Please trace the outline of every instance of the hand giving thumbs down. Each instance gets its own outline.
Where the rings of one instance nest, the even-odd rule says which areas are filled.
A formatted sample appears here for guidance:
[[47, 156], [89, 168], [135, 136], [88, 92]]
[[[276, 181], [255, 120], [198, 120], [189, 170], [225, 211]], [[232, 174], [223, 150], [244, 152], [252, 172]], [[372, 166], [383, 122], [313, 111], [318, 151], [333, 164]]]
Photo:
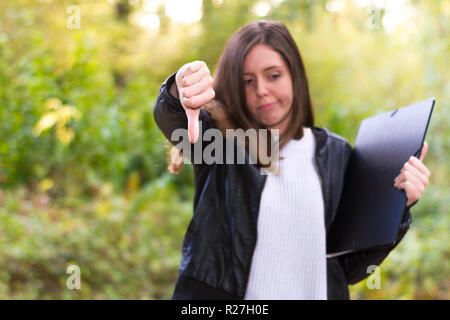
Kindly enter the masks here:
[[199, 130], [199, 125], [198, 121], [201, 107], [214, 99], [215, 95], [213, 87], [213, 79], [205, 62], [201, 61], [195, 61], [184, 65], [178, 70], [176, 77], [176, 83], [181, 104], [185, 110], [188, 121], [188, 131], [190, 143], [194, 143], [198, 140]]

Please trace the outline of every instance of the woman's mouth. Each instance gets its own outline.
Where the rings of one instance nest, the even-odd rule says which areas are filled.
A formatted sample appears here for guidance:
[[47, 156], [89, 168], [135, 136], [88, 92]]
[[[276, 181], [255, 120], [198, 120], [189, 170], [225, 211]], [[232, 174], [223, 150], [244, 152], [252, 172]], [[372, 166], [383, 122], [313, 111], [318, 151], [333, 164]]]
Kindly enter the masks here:
[[258, 107], [259, 110], [264, 111], [268, 110], [272, 108], [277, 104], [275, 103], [268, 103], [270, 104], [265, 104]]

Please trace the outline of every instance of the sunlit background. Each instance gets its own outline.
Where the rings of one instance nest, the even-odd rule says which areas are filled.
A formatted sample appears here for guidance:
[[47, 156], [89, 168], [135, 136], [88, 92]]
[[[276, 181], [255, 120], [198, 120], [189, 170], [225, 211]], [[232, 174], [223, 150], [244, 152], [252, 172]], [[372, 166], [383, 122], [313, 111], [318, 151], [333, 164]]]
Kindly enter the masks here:
[[[421, 16], [415, 11], [419, 10], [408, 0], [354, 0], [348, 6], [356, 6], [363, 9], [366, 9], [368, 13], [374, 13], [367, 20], [367, 28], [382, 28], [388, 33], [393, 34], [399, 29], [405, 32], [417, 32], [418, 25], [418, 21], [413, 21]], [[166, 16], [170, 18], [173, 22], [187, 24], [198, 22], [202, 17], [202, 0], [147, 0], [139, 1], [138, 0], [129, 2], [141, 8], [139, 11], [134, 13], [132, 17], [131, 22], [151, 30], [158, 30], [160, 26], [159, 9], [163, 7]], [[253, 4], [251, 11], [255, 16], [263, 18], [268, 16], [272, 10], [283, 4], [284, 0], [268, 0], [264, 1], [258, 1]], [[349, 0], [330, 0], [325, 2], [325, 7], [329, 12], [344, 14]], [[220, 8], [223, 4], [223, 0], [212, 0], [212, 5], [216, 8]], [[108, 3], [115, 4], [117, 0], [109, 0]], [[377, 9], [379, 12], [383, 11], [383, 15], [375, 13]]]
[[[431, 184], [412, 211], [413, 223], [405, 238], [380, 267], [381, 289], [369, 289], [365, 280], [349, 288], [353, 299], [450, 299], [449, 183], [450, 117], [450, 1], [421, 0], [135, 0], [0, 0], [0, 297], [14, 299], [164, 299], [171, 297], [180, 261], [183, 237], [192, 215], [193, 169], [187, 165], [178, 176], [166, 171], [167, 145], [153, 118], [152, 111], [161, 83], [184, 64], [194, 60], [204, 60], [213, 72], [226, 42], [233, 33], [247, 22], [259, 19], [282, 20], [291, 32], [299, 47], [306, 66], [317, 125], [326, 127], [353, 142], [361, 120], [366, 117], [432, 97], [437, 98], [427, 137], [430, 149], [425, 162], [432, 173]], [[79, 266], [81, 289], [69, 288], [68, 266]]]

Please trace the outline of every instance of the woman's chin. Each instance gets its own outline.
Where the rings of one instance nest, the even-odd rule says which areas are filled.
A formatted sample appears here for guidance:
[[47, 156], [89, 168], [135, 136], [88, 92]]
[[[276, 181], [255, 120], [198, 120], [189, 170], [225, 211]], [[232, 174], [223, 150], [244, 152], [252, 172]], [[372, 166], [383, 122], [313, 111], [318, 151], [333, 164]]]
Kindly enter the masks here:
[[269, 121], [264, 121], [262, 122], [266, 128], [270, 129], [274, 129], [278, 128], [279, 124], [279, 121], [276, 121], [273, 120]]

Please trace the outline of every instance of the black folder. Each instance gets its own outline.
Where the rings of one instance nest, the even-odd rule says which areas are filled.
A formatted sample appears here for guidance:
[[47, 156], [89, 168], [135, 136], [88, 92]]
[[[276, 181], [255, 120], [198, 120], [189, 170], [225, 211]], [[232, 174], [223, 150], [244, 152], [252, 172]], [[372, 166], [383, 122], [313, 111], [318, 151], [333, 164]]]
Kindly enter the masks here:
[[342, 195], [334, 221], [327, 235], [327, 250], [328, 258], [365, 249], [393, 245], [396, 241], [407, 200], [405, 191], [394, 188], [394, 179], [400, 172], [404, 164], [413, 155], [419, 157], [423, 144], [434, 105], [435, 99], [432, 98], [365, 119], [361, 123], [350, 159], [346, 170]]

